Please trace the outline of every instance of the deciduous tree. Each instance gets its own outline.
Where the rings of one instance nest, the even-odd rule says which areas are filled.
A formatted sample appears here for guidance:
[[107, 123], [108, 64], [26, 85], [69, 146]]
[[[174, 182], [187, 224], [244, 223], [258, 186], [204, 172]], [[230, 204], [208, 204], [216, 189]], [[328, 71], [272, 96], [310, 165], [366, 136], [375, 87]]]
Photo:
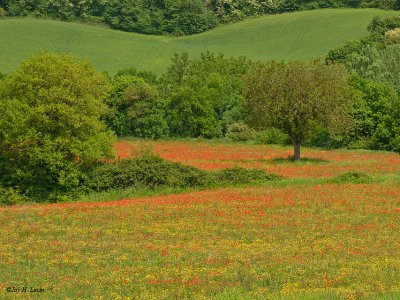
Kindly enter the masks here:
[[352, 95], [352, 91], [348, 84], [348, 76], [344, 67], [336, 64], [326, 65], [316, 62], [309, 63], [301, 62], [293, 62], [286, 64], [282, 62], [270, 62], [257, 64], [245, 79], [244, 93], [245, 97], [245, 106], [249, 114], [248, 122], [252, 125], [259, 128], [275, 127], [290, 135], [294, 148], [294, 160], [300, 159], [300, 147], [310, 132], [310, 121], [316, 122], [331, 130], [338, 130], [344, 127], [350, 120], [347, 111]]
[[84, 173], [84, 169], [89, 167], [101, 159], [112, 155], [113, 136], [99, 119], [106, 109], [103, 101], [107, 95], [109, 88], [109, 83], [103, 75], [96, 73], [88, 63], [76, 63], [71, 56], [41, 53], [22, 63], [21, 67], [0, 83], [0, 159], [1, 169], [0, 180], [7, 185], [17, 187], [29, 196], [48, 197], [55, 199], [78, 187]]

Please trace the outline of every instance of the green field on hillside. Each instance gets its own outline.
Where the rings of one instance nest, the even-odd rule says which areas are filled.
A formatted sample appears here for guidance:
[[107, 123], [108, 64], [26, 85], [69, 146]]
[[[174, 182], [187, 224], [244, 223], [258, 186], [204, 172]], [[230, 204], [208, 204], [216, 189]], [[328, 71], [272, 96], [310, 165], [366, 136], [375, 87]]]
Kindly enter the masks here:
[[235, 56], [244, 55], [254, 59], [270, 59], [301, 60], [324, 56], [329, 50], [342, 44], [347, 40], [357, 39], [367, 34], [366, 27], [374, 16], [396, 16], [400, 12], [369, 9], [327, 9], [253, 18], [234, 24], [220, 26], [211, 31], [194, 36], [180, 37], [150, 36], [121, 32], [103, 28], [79, 24], [56, 21], [35, 19], [11, 19], [7, 18], [0, 20], [0, 72], [9, 72], [17, 68], [20, 61], [42, 49], [55, 52], [71, 53], [76, 57], [89, 60], [99, 71], [106, 71], [113, 73], [124, 67], [131, 66], [160, 73], [164, 71], [170, 62], [173, 53], [186, 51], [195, 56], [204, 51], [221, 52], [228, 56]]

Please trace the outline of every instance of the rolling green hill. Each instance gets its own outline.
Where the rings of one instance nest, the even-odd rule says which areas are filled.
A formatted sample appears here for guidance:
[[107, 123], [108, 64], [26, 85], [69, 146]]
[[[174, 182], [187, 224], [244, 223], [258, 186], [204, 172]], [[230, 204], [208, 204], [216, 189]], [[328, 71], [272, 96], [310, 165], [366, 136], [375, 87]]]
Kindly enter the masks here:
[[103, 28], [73, 23], [68, 23], [57, 21], [34, 19], [13, 19], [7, 18], [0, 20], [0, 72], [9, 72], [15, 69], [21, 60], [26, 58], [42, 49], [55, 52], [72, 53], [75, 57], [89, 60], [98, 70], [113, 73], [124, 67], [131, 66], [160, 73], [164, 71], [169, 64], [173, 53], [186, 51], [195, 56], [204, 51], [221, 52], [228, 56], [235, 56], [244, 55], [254, 59], [269, 59], [302, 60], [325, 56], [329, 50], [342, 44], [347, 40], [357, 39], [367, 34], [366, 27], [374, 16], [390, 16], [399, 15], [399, 12], [370, 9], [327, 9], [261, 17], [249, 19], [235, 24], [220, 26], [208, 32], [193, 36], [181, 37], [150, 36], [121, 32]]

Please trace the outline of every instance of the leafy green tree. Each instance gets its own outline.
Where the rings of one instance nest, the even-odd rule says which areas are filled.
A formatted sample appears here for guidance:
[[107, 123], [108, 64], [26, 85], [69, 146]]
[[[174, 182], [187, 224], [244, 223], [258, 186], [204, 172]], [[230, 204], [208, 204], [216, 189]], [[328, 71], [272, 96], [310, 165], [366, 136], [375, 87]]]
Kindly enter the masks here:
[[344, 62], [349, 71], [370, 80], [382, 83], [387, 83], [393, 86], [396, 90], [400, 92], [400, 45], [396, 44], [393, 44], [381, 50], [369, 45], [360, 49], [358, 53], [354, 53], [348, 56]]
[[113, 155], [113, 136], [100, 120], [101, 115], [106, 111], [104, 100], [109, 90], [109, 83], [103, 75], [96, 73], [89, 64], [75, 62], [70, 55], [57, 55], [43, 52], [38, 55], [24, 62], [17, 71], [9, 75], [0, 85], [0, 164], [2, 165], [1, 180], [5, 185], [16, 187], [27, 195], [41, 199], [50, 198], [55, 201], [72, 190], [78, 188], [86, 170], [91, 168], [94, 164], [100, 160]]
[[202, 0], [180, 0], [176, 1], [165, 1], [166, 5], [166, 22], [165, 31], [179, 35], [187, 35], [199, 33], [210, 29], [216, 26], [218, 22], [216, 17], [206, 9]]
[[356, 90], [356, 95], [352, 110], [353, 125], [346, 135], [346, 143], [353, 148], [367, 148], [377, 150], [391, 150], [390, 145], [395, 135], [393, 127], [395, 121], [399, 116], [396, 107], [398, 104], [398, 97], [394, 88], [387, 84], [374, 82], [363, 78], [359, 76], [354, 76], [351, 81], [351, 85]]
[[368, 45], [360, 49], [358, 53], [354, 53], [348, 56], [348, 57], [345, 61], [346, 66], [350, 72], [355, 73], [367, 79], [379, 82], [386, 82], [390, 81], [390, 74], [383, 60], [382, 59], [380, 51], [372, 46]]
[[249, 113], [248, 120], [250, 124], [257, 128], [275, 127], [290, 135], [294, 148], [294, 160], [300, 159], [300, 147], [310, 133], [310, 121], [316, 122], [331, 130], [339, 130], [345, 127], [349, 120], [348, 109], [352, 95], [352, 91], [348, 84], [348, 74], [344, 67], [337, 64], [325, 65], [318, 62], [307, 63], [301, 62], [292, 62], [287, 64], [275, 62], [257, 64], [245, 79], [244, 93], [245, 97], [245, 106]]
[[122, 99], [127, 108], [126, 110], [131, 126], [131, 131], [134, 136], [145, 138], [160, 138], [168, 136], [168, 127], [165, 115], [166, 112], [165, 105], [160, 99], [157, 89], [146, 82], [142, 81], [143, 82], [137, 82], [132, 85], [126, 90]]
[[342, 46], [336, 48], [329, 51], [327, 56], [326, 59], [327, 62], [338, 62], [343, 63], [348, 59], [350, 55], [357, 54], [359, 54], [360, 50], [364, 48], [364, 47], [369, 44], [367, 40], [363, 39], [364, 40], [356, 41], [349, 41]]
[[131, 31], [149, 34], [157, 34], [170, 33], [179, 35], [199, 33], [214, 27], [218, 23], [216, 17], [205, 8], [203, 1], [199, 0], [159, 1], [129, 0], [118, 1], [112, 0], [106, 7], [104, 15], [106, 23], [112, 27], [117, 29], [121, 29], [125, 31]]
[[114, 79], [112, 83], [113, 88], [107, 100], [109, 108], [105, 118], [110, 128], [119, 136], [127, 135], [131, 135], [139, 137], [152, 138], [159, 138], [168, 136], [168, 128], [165, 117], [165, 104], [160, 98], [158, 91], [155, 86], [148, 83], [142, 78], [136, 75], [129, 74], [140, 74], [133, 69], [127, 69], [118, 74]]
[[113, 130], [118, 136], [130, 135], [131, 133], [132, 125], [127, 113], [127, 110], [129, 107], [128, 103], [124, 102], [123, 99], [126, 90], [131, 86], [136, 83], [144, 81], [140, 77], [133, 75], [126, 74], [115, 77], [112, 83], [112, 87], [109, 96], [106, 100], [108, 107], [107, 112], [104, 117], [109, 128]]
[[158, 76], [154, 73], [150, 71], [139, 71], [133, 67], [126, 67], [128, 68], [124, 68], [118, 71], [114, 77], [114, 78], [118, 78], [120, 76], [127, 75], [136, 76], [141, 78], [148, 83], [155, 85], [158, 83]]
[[[213, 116], [217, 119], [218, 125], [213, 132], [214, 136], [208, 137], [218, 137], [227, 133], [229, 126], [234, 123], [243, 121], [244, 115], [244, 110], [242, 104], [242, 76], [247, 73], [252, 63], [244, 57], [232, 58], [226, 58], [221, 54], [216, 54], [209, 52], [203, 52], [198, 59], [191, 60], [187, 53], [175, 54], [167, 73], [162, 79], [162, 93], [171, 99], [173, 94], [185, 87], [197, 94], [199, 98], [203, 99], [201, 102], [208, 107], [213, 107]], [[171, 115], [168, 120], [173, 121]]]
[[192, 137], [202, 137], [209, 138], [218, 136], [220, 134], [220, 130], [214, 109], [212, 103], [207, 95], [201, 94], [188, 87], [183, 87], [174, 91], [174, 92], [169, 100], [167, 108], [168, 113], [167, 117], [171, 135], [175, 136]]
[[179, 54], [175, 53], [171, 60], [171, 64], [168, 68], [167, 73], [163, 76], [162, 80], [164, 84], [168, 85], [170, 87], [176, 85], [180, 86], [187, 83], [187, 79], [188, 79], [190, 75], [192, 70], [191, 66], [193, 62], [189, 58], [189, 54], [185, 53]]
[[395, 28], [397, 29], [390, 30], [385, 33], [385, 42], [390, 45], [391, 44], [399, 44], [400, 42], [400, 28]]
[[386, 82], [390, 83], [400, 94], [400, 44], [395, 44], [390, 46], [389, 46], [381, 52], [381, 59], [385, 66], [387, 71], [389, 74], [389, 78]]
[[375, 17], [368, 26], [368, 30], [370, 34], [371, 39], [377, 42], [383, 42], [385, 37], [385, 33], [390, 30], [393, 30], [397, 28], [400, 28], [400, 17], [396, 16], [396, 17], [385, 18], [379, 17]]

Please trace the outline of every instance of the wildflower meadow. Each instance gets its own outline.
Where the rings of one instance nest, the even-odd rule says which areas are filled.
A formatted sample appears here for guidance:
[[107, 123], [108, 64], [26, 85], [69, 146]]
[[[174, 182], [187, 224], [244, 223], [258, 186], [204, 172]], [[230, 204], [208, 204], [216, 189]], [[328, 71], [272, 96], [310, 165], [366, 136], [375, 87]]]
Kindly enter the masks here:
[[[193, 190], [170, 194], [126, 198], [112, 201], [87, 201], [51, 204], [30, 204], [0, 208], [0, 299], [23, 297], [29, 299], [363, 299], [400, 298], [400, 175], [399, 155], [382, 152], [305, 150], [306, 162], [299, 164], [284, 159], [291, 150], [285, 147], [181, 141], [153, 143], [153, 150], [167, 159], [204, 168], [221, 168], [234, 164], [261, 168], [284, 175], [284, 180], [271, 183]], [[363, 172], [369, 176], [366, 182], [339, 182], [331, 179], [336, 172], [349, 170]], [[131, 155], [131, 148], [140, 147], [141, 141], [120, 141], [115, 146], [120, 157]]]

